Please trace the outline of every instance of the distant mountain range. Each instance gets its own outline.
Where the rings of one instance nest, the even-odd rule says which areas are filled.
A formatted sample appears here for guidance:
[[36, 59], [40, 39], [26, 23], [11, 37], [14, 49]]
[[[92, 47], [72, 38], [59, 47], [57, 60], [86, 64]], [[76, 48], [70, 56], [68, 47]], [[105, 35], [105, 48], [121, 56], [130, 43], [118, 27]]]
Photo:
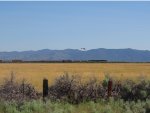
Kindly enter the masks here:
[[52, 50], [46, 49], [35, 51], [25, 51], [19, 52], [15, 51], [11, 52], [0, 52], [0, 60], [15, 60], [13, 59], [29, 61], [48, 60], [100, 60], [117, 61], [135, 62], [150, 62], [150, 51], [146, 50], [142, 50], [128, 49], [110, 49], [101, 48], [97, 49], [93, 49], [85, 51], [82, 51], [77, 49], [73, 49], [57, 50]]

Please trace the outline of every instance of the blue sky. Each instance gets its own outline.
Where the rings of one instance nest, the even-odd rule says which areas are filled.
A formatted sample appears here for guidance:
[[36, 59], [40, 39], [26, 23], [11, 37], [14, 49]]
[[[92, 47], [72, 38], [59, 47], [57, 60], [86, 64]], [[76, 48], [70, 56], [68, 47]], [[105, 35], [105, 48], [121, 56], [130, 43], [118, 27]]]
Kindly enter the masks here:
[[150, 2], [0, 2], [0, 51], [21, 51], [28, 50], [51, 49], [65, 49], [69, 48], [76, 49], [85, 48], [89, 49], [98, 48], [131, 48], [145, 50], [150, 50]]

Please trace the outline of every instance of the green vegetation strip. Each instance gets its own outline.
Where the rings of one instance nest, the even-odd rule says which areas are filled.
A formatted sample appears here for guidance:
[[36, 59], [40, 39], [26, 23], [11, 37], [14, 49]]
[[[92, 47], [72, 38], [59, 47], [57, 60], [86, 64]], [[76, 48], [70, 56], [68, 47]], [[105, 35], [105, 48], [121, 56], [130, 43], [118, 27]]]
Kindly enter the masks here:
[[129, 101], [126, 102], [120, 99], [119, 100], [115, 100], [112, 98], [108, 99], [110, 100], [100, 100], [96, 102], [97, 103], [91, 101], [87, 102], [84, 102], [77, 105], [70, 104], [66, 102], [54, 102], [48, 101], [45, 103], [44, 104], [42, 100], [36, 100], [28, 102], [21, 103], [19, 104], [15, 102], [0, 102], [0, 113], [150, 113], [150, 100], [143, 101], [139, 101], [135, 102], [133, 101], [129, 102]]

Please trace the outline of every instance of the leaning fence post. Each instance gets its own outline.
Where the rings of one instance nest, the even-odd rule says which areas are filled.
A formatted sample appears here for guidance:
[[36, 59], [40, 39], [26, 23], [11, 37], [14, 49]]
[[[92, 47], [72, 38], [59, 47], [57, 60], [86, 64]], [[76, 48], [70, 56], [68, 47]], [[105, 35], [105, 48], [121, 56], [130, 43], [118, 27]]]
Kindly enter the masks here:
[[43, 101], [45, 101], [45, 97], [49, 96], [48, 95], [48, 80], [47, 79], [43, 79]]
[[112, 87], [113, 83], [111, 79], [108, 81], [108, 96], [109, 98], [112, 94], [111, 95], [112, 91]]

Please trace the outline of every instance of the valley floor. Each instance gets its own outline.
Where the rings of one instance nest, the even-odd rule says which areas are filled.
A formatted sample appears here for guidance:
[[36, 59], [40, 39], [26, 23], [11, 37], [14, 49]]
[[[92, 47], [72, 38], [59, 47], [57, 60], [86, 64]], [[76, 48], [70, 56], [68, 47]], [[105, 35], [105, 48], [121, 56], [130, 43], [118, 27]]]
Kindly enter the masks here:
[[0, 66], [0, 83], [2, 83], [4, 78], [8, 78], [10, 76], [11, 72], [13, 72], [18, 80], [19, 81], [20, 81], [24, 78], [27, 82], [31, 83], [39, 90], [43, 89], [42, 88], [42, 84], [41, 83], [44, 77], [48, 79], [50, 84], [52, 84], [57, 77], [64, 74], [65, 73], [69, 73], [69, 75], [76, 75], [80, 76], [84, 79], [86, 79], [94, 76], [95, 77], [100, 80], [103, 80], [105, 75], [109, 75], [113, 78], [119, 80], [131, 79], [134, 80], [140, 79], [144, 77], [146, 79], [150, 79], [150, 63], [1, 63]]

